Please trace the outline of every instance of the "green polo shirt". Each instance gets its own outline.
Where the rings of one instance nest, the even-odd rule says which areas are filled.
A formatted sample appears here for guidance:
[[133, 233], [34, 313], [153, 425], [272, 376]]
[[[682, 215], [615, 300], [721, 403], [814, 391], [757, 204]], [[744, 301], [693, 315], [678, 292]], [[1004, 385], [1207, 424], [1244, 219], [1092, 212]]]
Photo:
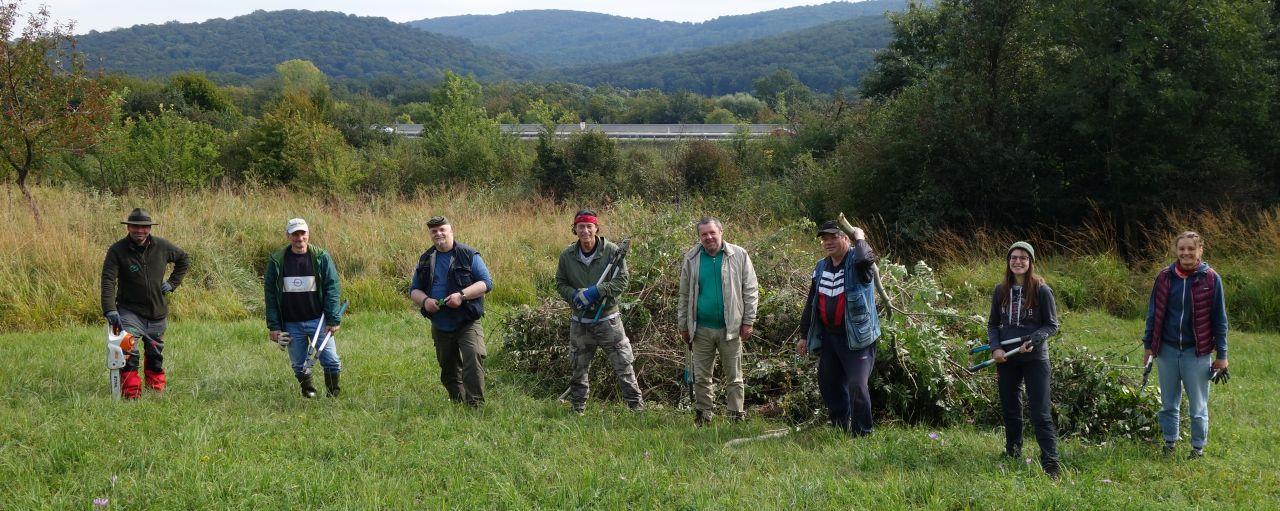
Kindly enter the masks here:
[[699, 252], [699, 270], [696, 323], [698, 327], [717, 329], [725, 328], [724, 308], [722, 278], [722, 267], [725, 252], [723, 248], [714, 256], [710, 256], [703, 247]]

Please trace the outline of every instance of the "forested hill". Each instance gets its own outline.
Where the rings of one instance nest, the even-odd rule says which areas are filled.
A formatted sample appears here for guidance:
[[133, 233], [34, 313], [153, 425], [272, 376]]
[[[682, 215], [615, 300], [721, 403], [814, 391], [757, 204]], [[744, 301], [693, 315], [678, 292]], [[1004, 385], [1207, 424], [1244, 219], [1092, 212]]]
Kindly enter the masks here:
[[533, 68], [525, 59], [482, 47], [461, 38], [427, 32], [381, 18], [301, 10], [261, 11], [229, 19], [215, 19], [199, 23], [169, 23], [158, 25], [142, 25], [105, 32], [92, 32], [78, 37], [79, 49], [89, 56], [90, 61], [106, 69], [137, 75], [161, 75], [187, 70], [254, 76], [270, 73], [276, 64], [291, 59], [308, 59], [329, 76], [359, 78], [387, 75], [428, 78], [440, 76], [445, 69], [484, 78], [497, 78], [525, 74]]
[[553, 66], [622, 62], [635, 59], [675, 53], [767, 37], [841, 20], [905, 10], [906, 0], [867, 0], [860, 2], [835, 2], [819, 5], [788, 8], [743, 15], [726, 16], [700, 23], [683, 23], [622, 17], [596, 13], [560, 10], [535, 10], [517, 11], [496, 15], [468, 15], [419, 20], [408, 24], [423, 30], [462, 37], [499, 50], [532, 57]]
[[752, 90], [752, 81], [780, 69], [790, 70], [810, 88], [821, 91], [832, 91], [844, 87], [856, 87], [862, 76], [872, 68], [874, 52], [885, 47], [892, 38], [890, 23], [886, 16], [867, 16], [823, 25], [782, 35], [674, 54], [609, 65], [582, 65], [544, 73], [541, 78], [593, 85], [606, 83], [625, 88], [656, 88], [669, 91], [684, 90], [710, 95]]

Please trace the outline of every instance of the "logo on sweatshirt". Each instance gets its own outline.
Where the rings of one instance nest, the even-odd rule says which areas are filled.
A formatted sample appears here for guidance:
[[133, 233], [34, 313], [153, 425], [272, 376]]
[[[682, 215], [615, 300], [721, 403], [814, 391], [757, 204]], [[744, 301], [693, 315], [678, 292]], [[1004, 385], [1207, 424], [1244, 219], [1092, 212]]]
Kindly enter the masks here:
[[136, 264], [133, 264], [129, 266], [129, 271], [133, 273], [139, 272], [140, 270], [140, 266]]

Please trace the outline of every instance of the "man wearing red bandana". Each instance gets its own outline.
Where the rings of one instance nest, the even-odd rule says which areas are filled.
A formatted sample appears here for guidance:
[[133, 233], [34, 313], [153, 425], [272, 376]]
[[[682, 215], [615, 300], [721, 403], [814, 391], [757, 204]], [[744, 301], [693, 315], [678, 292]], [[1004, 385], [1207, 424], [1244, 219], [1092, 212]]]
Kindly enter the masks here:
[[575, 214], [572, 230], [578, 240], [564, 249], [560, 256], [555, 278], [558, 294], [574, 308], [570, 320], [570, 347], [572, 374], [568, 396], [575, 413], [584, 413], [589, 390], [589, 369], [597, 348], [604, 351], [618, 379], [622, 397], [632, 411], [641, 411], [645, 407], [632, 365], [634, 356], [629, 340], [626, 335], [618, 307], [618, 298], [627, 290], [628, 276], [625, 261], [619, 261], [619, 272], [610, 281], [601, 279], [610, 260], [618, 250], [618, 246], [599, 234], [599, 220], [594, 211], [584, 209]]

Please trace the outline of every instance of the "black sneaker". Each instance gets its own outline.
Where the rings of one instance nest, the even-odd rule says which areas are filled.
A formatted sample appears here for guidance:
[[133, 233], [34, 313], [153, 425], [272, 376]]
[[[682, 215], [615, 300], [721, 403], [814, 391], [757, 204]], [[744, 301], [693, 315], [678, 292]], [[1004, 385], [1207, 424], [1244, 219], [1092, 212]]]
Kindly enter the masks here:
[[710, 423], [712, 418], [712, 414], [704, 411], [699, 410], [695, 412], [695, 426], [700, 428], [705, 426]]
[[1165, 442], [1162, 448], [1162, 455], [1166, 457], [1170, 457], [1174, 455], [1175, 451], [1175, 442]]
[[1188, 456], [1187, 460], [1193, 460], [1201, 458], [1205, 455], [1202, 448], [1196, 449], [1198, 448], [1192, 448]]
[[1016, 460], [1022, 460], [1022, 451], [1021, 447], [1006, 446], [1006, 448], [1002, 456]]
[[585, 414], [585, 403], [576, 403], [572, 405], [572, 412], [575, 414], [580, 416]]

